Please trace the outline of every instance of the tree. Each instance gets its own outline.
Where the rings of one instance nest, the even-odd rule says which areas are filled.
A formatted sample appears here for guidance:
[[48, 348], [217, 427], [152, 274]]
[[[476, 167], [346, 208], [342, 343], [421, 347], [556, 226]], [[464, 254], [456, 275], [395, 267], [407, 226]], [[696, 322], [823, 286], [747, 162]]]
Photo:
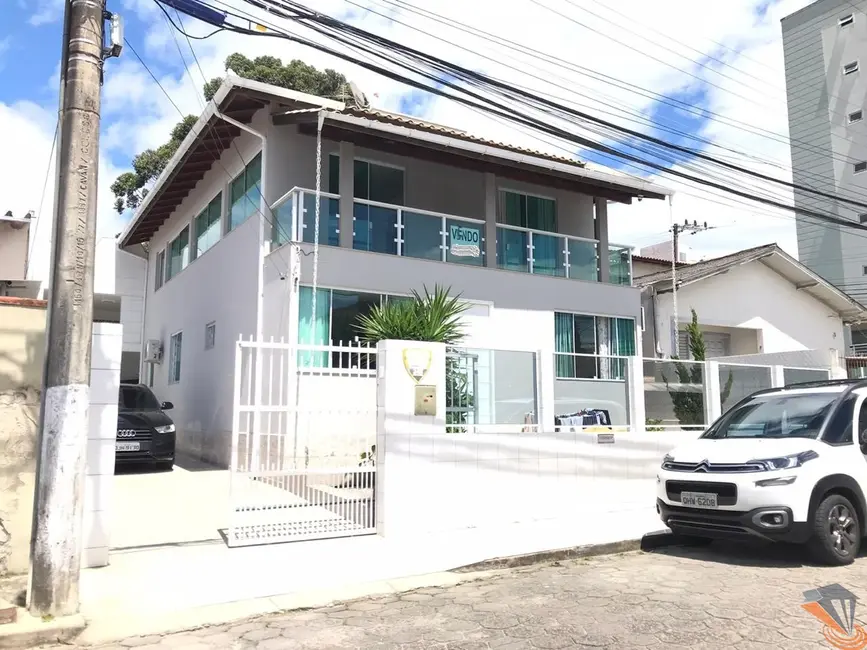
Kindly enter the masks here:
[[[699, 425], [704, 424], [705, 409], [703, 392], [672, 390], [664, 372], [662, 377], [671, 398], [674, 412], [681, 425]], [[686, 326], [691, 356], [697, 362], [704, 362], [706, 358], [706, 347], [695, 310], [691, 308], [691, 322]], [[703, 372], [705, 365], [698, 363], [686, 364], [682, 363], [675, 363], [675, 371], [680, 385], [703, 385]], [[733, 385], [733, 376], [730, 371], [727, 381], [721, 392], [720, 401], [724, 404], [728, 399]]]
[[[348, 82], [343, 75], [331, 69], [321, 71], [299, 60], [292, 60], [285, 66], [279, 58], [267, 56], [250, 59], [238, 52], [227, 57], [225, 64], [226, 70], [245, 78], [323, 97], [335, 97], [345, 91]], [[172, 129], [169, 141], [155, 149], [147, 149], [134, 157], [132, 163], [133, 171], [121, 174], [110, 187], [115, 197], [115, 208], [119, 214], [126, 209], [136, 209], [148, 194], [148, 185], [160, 175], [197, 120], [197, 116], [188, 115]], [[223, 78], [214, 78], [203, 85], [203, 93], [207, 101], [211, 101], [223, 82]]]
[[[424, 287], [424, 296], [413, 290], [412, 298], [404, 300], [389, 300], [380, 306], [375, 306], [368, 314], [359, 316], [355, 326], [363, 340], [373, 343], [383, 340], [407, 340], [437, 342], [457, 346], [464, 338], [461, 316], [469, 306], [460, 300], [460, 296], [450, 297], [448, 288], [436, 285], [432, 294]], [[468, 411], [474, 407], [475, 396], [471, 388], [471, 368], [462, 362], [462, 358], [454, 355], [448, 355], [446, 359], [446, 398], [448, 406], [456, 407], [462, 410], [447, 412], [446, 425], [466, 425], [468, 421]]]

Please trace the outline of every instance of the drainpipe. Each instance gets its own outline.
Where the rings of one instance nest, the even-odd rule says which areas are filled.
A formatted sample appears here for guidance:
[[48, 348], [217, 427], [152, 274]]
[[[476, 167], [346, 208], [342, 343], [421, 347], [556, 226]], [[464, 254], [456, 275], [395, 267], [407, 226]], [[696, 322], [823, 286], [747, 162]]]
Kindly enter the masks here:
[[262, 151], [261, 156], [262, 162], [260, 186], [260, 217], [258, 221], [258, 251], [259, 249], [257, 277], [256, 336], [256, 340], [261, 342], [263, 338], [264, 268], [265, 249], [266, 243], [264, 234], [266, 214], [269, 208], [267, 204], [267, 169], [268, 165], [267, 146], [267, 137], [249, 126], [242, 123], [221, 113], [215, 106], [215, 116], [224, 121], [260, 139], [262, 143]]

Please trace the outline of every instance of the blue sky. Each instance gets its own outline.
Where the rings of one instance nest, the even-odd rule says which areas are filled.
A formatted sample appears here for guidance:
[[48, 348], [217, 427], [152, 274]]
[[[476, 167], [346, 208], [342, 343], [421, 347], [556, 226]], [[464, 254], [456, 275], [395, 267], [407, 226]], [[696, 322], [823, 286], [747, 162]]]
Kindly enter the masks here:
[[[557, 102], [574, 101], [562, 93], [575, 90], [586, 99], [573, 105], [684, 146], [703, 148], [690, 134], [787, 163], [787, 147], [755, 139], [676, 106], [677, 102], [721, 113], [746, 121], [758, 120], [777, 133], [787, 132], [784, 101], [761, 114], [738, 100], [713, 68], [741, 78], [735, 69], [771, 79], [779, 87], [782, 83], [778, 18], [807, 4], [808, 0], [735, 0], [708, 16], [686, 11], [688, 0], [605, 0], [601, 3], [574, 0], [575, 16], [583, 5], [599, 13], [606, 4], [664, 35], [651, 37], [667, 45], [647, 57], [642, 48], [625, 48], [603, 37], [612, 32], [622, 42], [634, 44], [628, 35], [616, 34], [616, 21], [591, 32], [543, 13], [527, 22], [527, 0], [518, 0], [491, 13], [481, 4], [470, 7], [462, 0], [439, 0], [433, 5], [414, 3], [474, 27], [544, 52], [651, 91], [633, 95], [602, 80], [586, 78], [581, 72], [514, 52], [407, 13], [389, 21], [343, 0], [322, 0], [316, 7], [398, 41], [539, 92], [558, 94]], [[20, 182], [13, 179], [14, 200], [0, 194], [0, 200], [32, 210], [39, 202], [58, 95], [57, 80], [63, 0], [6, 0], [6, 19], [0, 29], [0, 110], [41, 130], [43, 151], [34, 145], [33, 160]], [[355, 80], [378, 107], [405, 112], [501, 140], [563, 154], [570, 145], [496, 123], [424, 92], [412, 89], [281, 41], [223, 34], [194, 44], [208, 78], [219, 75], [226, 55], [234, 51], [275, 54], [286, 60], [297, 57], [320, 67], [333, 66]], [[120, 60], [108, 61], [103, 95], [101, 213], [106, 232], [122, 226], [111, 214], [106, 188], [117, 174], [128, 168], [132, 156], [145, 147], [161, 145], [179, 116], [128, 49]], [[198, 113], [202, 79], [194, 67], [191, 80], [178, 56], [178, 46], [152, 0], [111, 0], [108, 8], [123, 13], [126, 36], [185, 113]], [[761, 237], [760, 244], [790, 236], [792, 226], [766, 218], [764, 235], [746, 234], [739, 224], [756, 223], [754, 214], [737, 214], [715, 199], [703, 202], [684, 193], [678, 203], [691, 221], [697, 212], [732, 226], [730, 241], [717, 237], [712, 244], [735, 249], [748, 238]], [[650, 215], [646, 203], [617, 221], [638, 246], [666, 236], [668, 210]], [[660, 156], [635, 140], [624, 139], [616, 146], [666, 165], [688, 165], [692, 156], [679, 154]], [[632, 174], [640, 173], [633, 165], [574, 148], [583, 159]], [[636, 113], [671, 130], [642, 126], [623, 116]], [[695, 38], [681, 58], [669, 54], [679, 41]], [[447, 40], [486, 55], [481, 58], [457, 47], [443, 45]], [[662, 93], [675, 102], [654, 101], [647, 94]], [[408, 22], [431, 32], [426, 35], [399, 23]], [[20, 163], [10, 171], [23, 175]], [[370, 2], [376, 12], [386, 9]], [[179, 44], [190, 58], [185, 41]], [[708, 68], [688, 62], [697, 59]], [[560, 0], [543, 0], [552, 5]]]

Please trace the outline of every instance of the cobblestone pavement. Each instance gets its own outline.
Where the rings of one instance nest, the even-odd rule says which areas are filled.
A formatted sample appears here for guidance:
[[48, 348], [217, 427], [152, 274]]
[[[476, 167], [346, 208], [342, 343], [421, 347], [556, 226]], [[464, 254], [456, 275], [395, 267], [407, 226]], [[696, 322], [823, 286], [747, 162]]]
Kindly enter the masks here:
[[[821, 624], [801, 608], [804, 591], [837, 582], [867, 601], [867, 558], [850, 567], [828, 568], [805, 565], [801, 550], [787, 547], [751, 548], [715, 544], [706, 548], [677, 548], [655, 553], [636, 553], [551, 563], [503, 572], [477, 581], [447, 588], [428, 588], [400, 595], [363, 599], [332, 607], [284, 614], [174, 635], [130, 638], [102, 649], [138, 648], [142, 650], [282, 650], [332, 648], [479, 650], [586, 648], [658, 648], [662, 650], [733, 648], [740, 650], [795, 650], [833, 647], [823, 640]], [[855, 613], [867, 618], [867, 602]]]

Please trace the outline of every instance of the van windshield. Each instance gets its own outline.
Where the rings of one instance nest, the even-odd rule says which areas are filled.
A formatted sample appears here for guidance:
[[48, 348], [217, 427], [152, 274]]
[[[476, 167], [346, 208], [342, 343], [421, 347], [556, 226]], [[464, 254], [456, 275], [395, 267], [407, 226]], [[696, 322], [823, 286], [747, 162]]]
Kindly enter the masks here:
[[160, 403], [150, 389], [144, 386], [121, 386], [119, 394], [119, 410], [134, 411], [160, 410]]
[[716, 439], [729, 438], [818, 438], [822, 425], [840, 394], [839, 392], [815, 392], [796, 394], [759, 396], [735, 407], [725, 415], [703, 434], [702, 438]]

